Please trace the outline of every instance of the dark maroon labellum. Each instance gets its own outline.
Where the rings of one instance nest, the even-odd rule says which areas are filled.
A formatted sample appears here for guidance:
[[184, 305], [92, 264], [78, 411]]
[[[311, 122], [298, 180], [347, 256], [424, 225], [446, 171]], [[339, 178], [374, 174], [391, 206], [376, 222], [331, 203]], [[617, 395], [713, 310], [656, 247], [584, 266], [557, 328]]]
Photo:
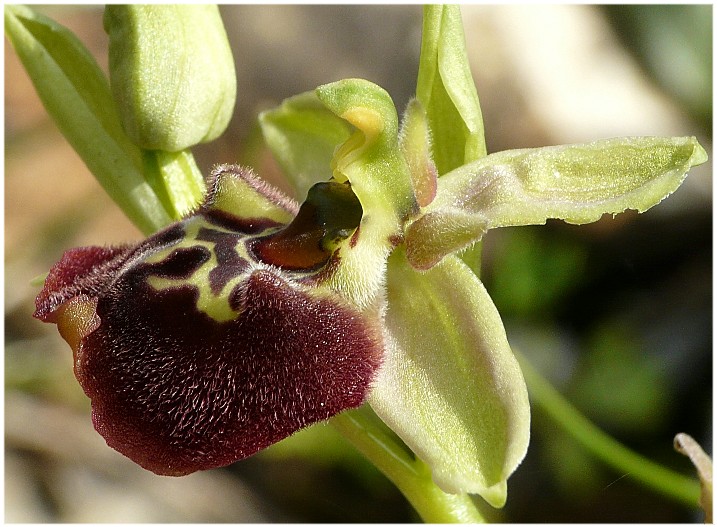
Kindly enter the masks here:
[[[363, 403], [383, 355], [379, 326], [332, 291], [309, 288], [302, 274], [258, 260], [252, 249], [267, 235], [288, 244], [298, 228], [289, 237], [274, 225], [286, 208], [264, 192], [263, 197], [278, 208], [276, 214], [265, 222], [265, 229], [250, 233], [227, 229], [229, 224], [244, 225], [225, 210], [212, 210], [212, 202], [226, 203], [213, 194], [199, 212], [132, 247], [110, 248], [89, 247], [69, 250], [51, 270], [36, 303], [36, 318], [55, 323], [75, 354], [75, 375], [92, 402], [94, 425], [110, 446], [157, 474], [182, 475], [198, 470], [223, 466], [247, 457], [306, 426]], [[312, 262], [312, 272], [319, 271], [332, 260], [325, 232]], [[216, 178], [244, 178], [231, 184], [256, 186], [250, 173], [223, 166]], [[327, 225], [341, 224], [343, 238], [350, 236], [358, 223], [354, 212]], [[290, 261], [290, 253], [270, 247], [277, 259]], [[263, 220], [253, 214], [250, 230], [257, 230]], [[316, 225], [302, 220], [310, 232], [320, 232]], [[310, 235], [301, 239], [316, 242]]]

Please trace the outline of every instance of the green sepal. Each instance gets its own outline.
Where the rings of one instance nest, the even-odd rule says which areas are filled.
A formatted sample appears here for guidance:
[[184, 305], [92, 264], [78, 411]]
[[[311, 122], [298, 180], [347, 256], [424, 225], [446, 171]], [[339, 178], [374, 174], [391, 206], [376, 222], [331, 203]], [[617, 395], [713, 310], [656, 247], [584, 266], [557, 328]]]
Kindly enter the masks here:
[[262, 112], [258, 117], [264, 139], [282, 168], [285, 175], [294, 188], [296, 198], [302, 202], [311, 187], [319, 181], [325, 181], [331, 178], [332, 172], [330, 165], [336, 146], [346, 141], [351, 134], [352, 128], [350, 124], [333, 113], [320, 102], [315, 92], [311, 91], [287, 99], [278, 107]]
[[642, 213], [657, 204], [679, 187], [690, 168], [706, 161], [707, 154], [694, 137], [670, 138], [640, 137], [603, 140], [585, 144], [505, 151], [493, 154], [457, 169], [439, 179], [437, 197], [425, 210], [425, 214], [407, 228], [406, 239], [409, 260], [418, 269], [430, 268], [444, 256], [480, 239], [488, 229], [499, 227], [543, 224], [550, 218], [561, 219], [574, 224], [581, 224], [597, 221], [604, 213], [616, 214], [632, 208]]
[[501, 319], [485, 288], [468, 267], [454, 255], [424, 273], [415, 272], [406, 259], [403, 249], [398, 247], [388, 260], [385, 326], [387, 345], [386, 355], [369, 399], [372, 408], [431, 469], [436, 483], [447, 493], [478, 493], [494, 506], [501, 507], [506, 499], [506, 480], [525, 456], [529, 439], [530, 417], [527, 391], [518, 363], [509, 346]]
[[434, 140], [433, 148], [434, 158], [440, 176], [466, 163], [474, 161], [486, 155], [483, 121], [478, 96], [468, 62], [463, 28], [459, 6], [455, 5], [424, 5], [423, 31], [416, 96], [426, 110], [430, 127]]
[[189, 150], [173, 152], [159, 150], [149, 151], [143, 151], [145, 166], [144, 175], [167, 210], [171, 211], [172, 219], [179, 220], [195, 210], [204, 197], [206, 190], [204, 177], [197, 166], [193, 156]]
[[236, 98], [236, 77], [233, 57], [217, 5], [205, 4], [201, 5], [109, 5], [105, 11], [104, 25], [109, 37], [109, 63], [112, 91], [118, 104], [124, 129], [136, 144], [145, 149], [176, 152], [200, 143], [214, 140], [225, 130], [232, 115]]
[[63, 134], [108, 194], [120, 207], [132, 222], [148, 235], [171, 222], [172, 218], [142, 174], [142, 152], [129, 139], [123, 131], [107, 79], [93, 58], [74, 34], [61, 25], [23, 6], [5, 6], [5, 30], [32, 81], [45, 108]]

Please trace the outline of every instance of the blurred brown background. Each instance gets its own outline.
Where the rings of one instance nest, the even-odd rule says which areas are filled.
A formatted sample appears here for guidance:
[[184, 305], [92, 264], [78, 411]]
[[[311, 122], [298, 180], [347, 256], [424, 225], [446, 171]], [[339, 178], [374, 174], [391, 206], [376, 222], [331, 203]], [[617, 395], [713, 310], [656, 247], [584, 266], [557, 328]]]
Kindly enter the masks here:
[[[399, 492], [328, 428], [319, 425], [234, 466], [177, 479], [154, 476], [109, 449], [90, 423], [89, 404], [73, 377], [71, 353], [54, 329], [31, 318], [37, 287], [30, 284], [72, 246], [136, 241], [140, 234], [109, 200], [46, 115], [13, 50], [5, 40], [5, 520], [11, 522], [409, 522], [418, 520]], [[688, 461], [672, 451], [672, 436], [683, 430], [709, 446], [712, 439], [712, 162], [694, 169], [682, 188], [661, 205], [641, 216], [629, 213], [580, 228], [550, 221], [547, 227], [495, 230], [484, 241], [484, 280], [506, 322], [510, 340], [590, 418], [635, 450], [678, 470], [691, 474]], [[489, 151], [576, 142], [621, 135], [695, 135], [712, 155], [712, 6], [462, 6], [467, 42], [484, 116]], [[265, 177], [277, 178], [277, 168], [252, 139], [256, 112], [295, 94], [344, 77], [364, 77], [386, 88], [400, 112], [414, 90], [420, 44], [421, 10], [419, 6], [290, 6], [226, 6], [221, 9], [237, 62], [238, 102], [232, 125], [220, 140], [194, 149], [200, 168], [206, 172], [217, 162], [252, 162]], [[651, 492], [587, 456], [536, 410], [529, 456], [510, 481], [508, 505], [493, 518], [513, 522], [679, 522], [700, 520], [700, 515]], [[102, 7], [36, 7], [74, 30], [106, 69], [107, 38], [102, 29]]]

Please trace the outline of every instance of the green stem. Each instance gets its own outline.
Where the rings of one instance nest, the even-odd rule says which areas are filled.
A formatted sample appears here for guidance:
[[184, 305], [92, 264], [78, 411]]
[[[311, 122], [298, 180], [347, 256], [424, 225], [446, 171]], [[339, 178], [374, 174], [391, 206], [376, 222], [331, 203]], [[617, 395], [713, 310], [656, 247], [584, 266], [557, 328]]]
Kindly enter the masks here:
[[157, 150], [142, 150], [144, 177], [154, 191], [157, 197], [174, 221], [178, 220], [195, 210], [202, 200], [206, 191], [204, 179], [194, 160], [192, 153], [189, 149], [177, 152], [169, 152]]
[[394, 438], [381, 421], [377, 418], [367, 404], [358, 409], [342, 413], [331, 419], [331, 424], [387, 477], [397, 486], [426, 523], [486, 523], [470, 496], [465, 494], [449, 494], [442, 491], [432, 480], [430, 470], [423, 462], [417, 459], [401, 444]]
[[534, 403], [589, 452], [618, 471], [623, 472], [647, 486], [667, 496], [692, 507], [697, 507], [700, 495], [700, 487], [699, 482], [660, 465], [630, 450], [597, 427], [586, 418], [575, 408], [532, 367], [526, 359], [516, 352], [528, 387]]

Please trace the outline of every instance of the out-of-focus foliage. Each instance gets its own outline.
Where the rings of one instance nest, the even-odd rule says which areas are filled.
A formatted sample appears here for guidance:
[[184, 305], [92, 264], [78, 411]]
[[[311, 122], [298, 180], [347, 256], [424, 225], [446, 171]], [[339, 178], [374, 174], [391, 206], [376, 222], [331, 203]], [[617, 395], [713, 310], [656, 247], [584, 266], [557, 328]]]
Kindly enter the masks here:
[[649, 73], [660, 85], [677, 99], [691, 115], [705, 126], [711, 126], [712, 118], [712, 5], [670, 5], [664, 4], [645, 9], [638, 5], [608, 5], [603, 8], [628, 49], [635, 54]]
[[541, 235], [540, 229], [533, 228], [507, 229], [504, 243], [498, 247], [493, 257], [501, 264], [493, 266], [494, 299], [499, 310], [504, 316], [513, 318], [536, 317], [540, 320], [549, 319], [560, 302], [581, 279], [587, 255], [583, 246], [569, 240], [557, 240], [553, 237]]

